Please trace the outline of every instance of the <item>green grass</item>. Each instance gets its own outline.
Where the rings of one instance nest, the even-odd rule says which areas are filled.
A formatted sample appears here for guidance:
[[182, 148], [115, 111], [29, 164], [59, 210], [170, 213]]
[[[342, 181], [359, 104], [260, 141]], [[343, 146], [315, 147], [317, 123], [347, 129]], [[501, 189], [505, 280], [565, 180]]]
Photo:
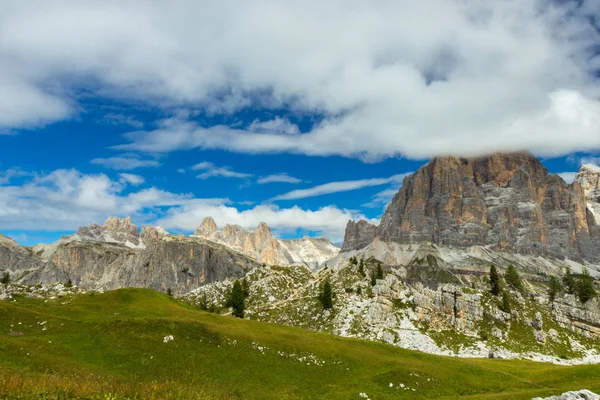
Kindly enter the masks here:
[[[92, 295], [87, 294], [47, 301], [21, 298], [14, 302], [0, 302], [0, 398], [39, 399], [59, 399], [82, 398], [96, 399], [147, 398], [166, 399], [360, 399], [359, 393], [364, 392], [372, 399], [411, 398], [529, 399], [536, 396], [546, 396], [583, 388], [600, 390], [600, 366], [561, 367], [531, 362], [441, 357], [410, 351], [379, 343], [347, 339], [297, 328], [220, 316], [204, 312], [154, 291], [139, 289], [127, 289]], [[173, 342], [162, 343], [166, 335], [174, 335]], [[400, 382], [416, 391], [398, 389]], [[23, 332], [23, 336], [8, 336], [11, 331]]]

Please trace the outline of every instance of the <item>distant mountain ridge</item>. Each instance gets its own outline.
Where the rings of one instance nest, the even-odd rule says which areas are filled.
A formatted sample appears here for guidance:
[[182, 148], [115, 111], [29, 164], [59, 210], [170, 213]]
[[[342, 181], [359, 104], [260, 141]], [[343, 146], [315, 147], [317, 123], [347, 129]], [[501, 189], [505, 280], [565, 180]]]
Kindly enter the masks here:
[[218, 230], [213, 217], [206, 217], [193, 235], [225, 245], [246, 255], [262, 263], [273, 265], [304, 265], [314, 268], [321, 266], [328, 260], [334, 257], [339, 253], [340, 249], [334, 245], [326, 238], [317, 238], [305, 237], [298, 239], [287, 240], [276, 238], [272, 235], [270, 227], [262, 221], [254, 231], [246, 229], [238, 225], [226, 224], [222, 230]]
[[464, 248], [472, 246], [485, 246], [497, 251], [598, 263], [600, 259], [600, 168], [588, 165], [582, 167], [572, 184], [567, 184], [557, 175], [549, 174], [538, 159], [527, 153], [499, 153], [490, 156], [471, 158], [445, 157], [435, 158], [404, 180], [402, 187], [389, 204], [378, 227], [363, 221], [348, 223], [342, 251], [358, 250], [367, 246], [376, 238], [384, 242], [404, 244], [432, 243], [436, 245]]

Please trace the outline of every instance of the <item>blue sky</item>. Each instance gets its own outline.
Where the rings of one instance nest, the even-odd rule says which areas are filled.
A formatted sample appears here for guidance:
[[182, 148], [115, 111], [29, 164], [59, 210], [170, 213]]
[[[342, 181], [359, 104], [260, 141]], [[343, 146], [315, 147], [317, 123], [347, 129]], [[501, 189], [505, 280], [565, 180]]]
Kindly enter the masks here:
[[[212, 215], [219, 226], [233, 222], [250, 228], [265, 220], [280, 236], [325, 235], [339, 243], [347, 219], [366, 218], [376, 223], [391, 196], [399, 189], [403, 176], [439, 154], [473, 156], [498, 151], [528, 150], [540, 157], [549, 171], [571, 179], [580, 164], [600, 162], [599, 5], [593, 1], [559, 2], [525, 0], [483, 5], [431, 0], [418, 4], [343, 2], [294, 4], [232, 1], [225, 5], [180, 0], [167, 9], [158, 2], [84, 4], [74, 1], [46, 2], [32, 1], [3, 3], [6, 12], [0, 19], [0, 68], [0, 231], [24, 244], [52, 241], [80, 226], [103, 221], [108, 215], [131, 216], [136, 224], [159, 224], [173, 232], [190, 233], [206, 215]], [[443, 20], [430, 15], [431, 8], [440, 10]]]

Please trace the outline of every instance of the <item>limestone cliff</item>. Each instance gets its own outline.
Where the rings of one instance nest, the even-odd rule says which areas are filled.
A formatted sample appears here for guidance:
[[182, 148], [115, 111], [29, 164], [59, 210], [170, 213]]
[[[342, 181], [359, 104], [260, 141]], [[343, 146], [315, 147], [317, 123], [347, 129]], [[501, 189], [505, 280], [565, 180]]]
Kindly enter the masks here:
[[[592, 186], [597, 185], [593, 171], [588, 171], [572, 184], [567, 184], [557, 175], [549, 174], [538, 159], [527, 153], [512, 153], [473, 158], [442, 157], [434, 159], [404, 180], [402, 187], [389, 204], [374, 235], [385, 242], [406, 243], [418, 243], [429, 242], [439, 245], [459, 247], [484, 246], [500, 251], [595, 262], [600, 261], [600, 230], [594, 216], [595, 203]], [[355, 249], [362, 244], [356, 237], [369, 238], [373, 229], [363, 224], [356, 230], [357, 224], [350, 221], [343, 249]]]
[[263, 222], [259, 223], [257, 229], [253, 231], [240, 226], [227, 224], [222, 230], [218, 230], [213, 217], [206, 217], [196, 230], [194, 236], [203, 238], [229, 247], [262, 263], [273, 265], [306, 265], [312, 268], [318, 267], [338, 254], [339, 249], [326, 238], [314, 238], [306, 237], [299, 239], [285, 240], [274, 237], [268, 225]]
[[255, 261], [222, 245], [199, 238], [191, 238], [180, 235], [171, 235], [160, 227], [144, 226], [140, 235], [137, 225], [133, 225], [129, 218], [122, 219], [110, 217], [103, 226], [96, 224], [80, 228], [75, 234], [63, 237], [55, 243], [37, 245], [32, 248], [21, 246], [7, 237], [0, 235], [0, 273], [9, 272], [13, 282], [24, 284], [48, 284], [70, 280], [74, 284], [86, 289], [113, 289], [125, 287], [145, 287], [165, 291], [170, 288], [175, 294], [183, 293], [210, 282], [241, 277], [248, 269], [258, 266]]

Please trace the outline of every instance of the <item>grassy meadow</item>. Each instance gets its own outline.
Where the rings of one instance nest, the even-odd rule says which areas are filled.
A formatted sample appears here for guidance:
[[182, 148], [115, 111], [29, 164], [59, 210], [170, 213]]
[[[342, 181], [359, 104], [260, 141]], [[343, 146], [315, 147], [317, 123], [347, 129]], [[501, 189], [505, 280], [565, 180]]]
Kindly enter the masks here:
[[372, 399], [528, 399], [584, 388], [600, 392], [600, 365], [564, 367], [532, 362], [489, 359], [463, 359], [430, 355], [378, 343], [344, 338], [297, 328], [221, 316], [196, 309], [158, 292], [142, 289], [122, 289], [101, 294], [90, 293], [45, 300], [17, 297], [15, 301], [0, 301], [0, 399], [348, 399], [361, 399], [360, 392]]

